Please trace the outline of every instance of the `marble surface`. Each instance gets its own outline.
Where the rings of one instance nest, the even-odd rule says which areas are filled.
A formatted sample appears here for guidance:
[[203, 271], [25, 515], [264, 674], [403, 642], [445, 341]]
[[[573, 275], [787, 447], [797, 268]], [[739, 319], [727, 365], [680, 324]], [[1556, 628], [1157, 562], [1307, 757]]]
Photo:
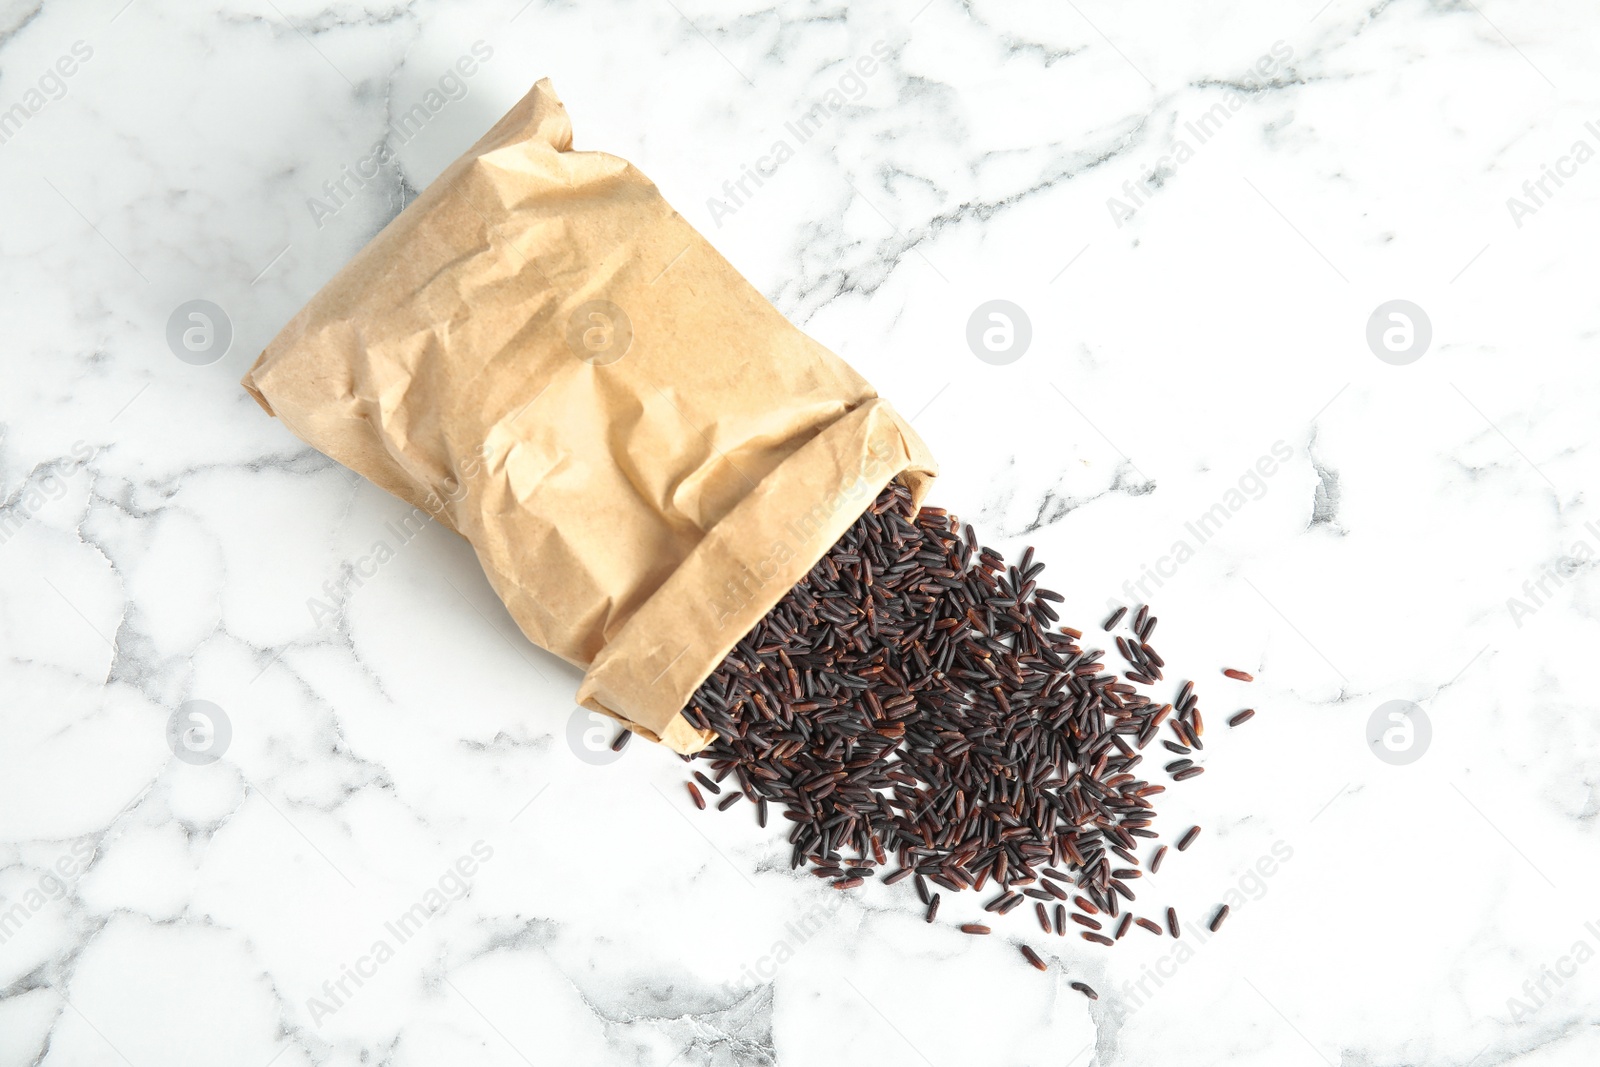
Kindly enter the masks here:
[[[1593, 702], [1600, 528], [1593, 252], [1600, 229], [1600, 89], [1592, 68], [1600, 21], [1576, 0], [1130, 4], [924, 0], [856, 5], [639, 0], [363, 3], [3, 0], [0, 10], [0, 763], [0, 1064], [922, 1064], [1567, 1065], [1600, 1058], [1599, 731]], [[1155, 603], [1170, 678], [1197, 677], [1214, 725], [1209, 773], [1165, 798], [1162, 832], [1205, 824], [1199, 844], [1139, 888], [1194, 921], [1224, 898], [1236, 913], [1217, 937], [1132, 938], [1110, 952], [1038, 935], [1024, 910], [985, 940], [926, 925], [906, 885], [843, 896], [786, 869], [784, 844], [742, 812], [691, 811], [679, 760], [637, 741], [609, 763], [571, 702], [578, 675], [518, 635], [460, 541], [432, 527], [367, 561], [407, 507], [301, 445], [238, 389], [243, 368], [304, 300], [540, 75], [566, 99], [579, 142], [630, 158], [791, 318], [860, 368], [921, 430], [944, 466], [934, 495], [1009, 552], [1034, 544], [1080, 626], [1130, 596]], [[174, 357], [168, 319], [189, 300], [214, 302], [232, 329], [226, 355], [203, 366]], [[1032, 333], [1021, 359], [994, 366], [968, 348], [968, 318], [997, 298], [1022, 309]], [[1367, 340], [1373, 312], [1400, 299], [1409, 316], [1413, 362]], [[1390, 700], [1421, 707], [1431, 730], [1372, 745]], [[1046, 976], [1021, 965], [1019, 938], [1056, 964]], [[1380, 317], [1374, 333], [1405, 349], [1407, 322]], [[1217, 720], [1247, 703], [1258, 717], [1231, 733]], [[1249, 688], [1219, 677], [1221, 665], [1255, 672]]]

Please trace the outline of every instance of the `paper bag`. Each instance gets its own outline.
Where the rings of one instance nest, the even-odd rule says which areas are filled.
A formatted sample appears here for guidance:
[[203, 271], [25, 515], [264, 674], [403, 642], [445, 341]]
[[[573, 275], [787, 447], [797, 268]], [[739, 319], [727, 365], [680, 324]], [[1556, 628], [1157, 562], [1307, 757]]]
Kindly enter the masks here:
[[578, 700], [685, 754], [713, 739], [681, 718], [680, 708], [737, 641], [813, 566], [891, 478], [900, 477], [920, 501], [936, 471], [927, 448], [907, 423], [841, 360], [791, 325], [667, 204], [656, 187], [629, 163], [604, 153], [574, 151], [568, 114], [545, 79], [369, 243], [271, 342], [242, 382], [264, 408], [314, 447], [451, 527], [470, 542], [496, 594], [529, 640], [586, 670]]

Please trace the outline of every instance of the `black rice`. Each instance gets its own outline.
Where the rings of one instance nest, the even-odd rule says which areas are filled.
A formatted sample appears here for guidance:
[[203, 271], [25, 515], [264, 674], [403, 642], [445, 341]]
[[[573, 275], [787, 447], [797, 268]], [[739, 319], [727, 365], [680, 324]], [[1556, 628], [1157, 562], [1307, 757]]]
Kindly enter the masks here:
[[[853, 888], [895, 858], [898, 868], [886, 884], [911, 876], [933, 922], [941, 898], [926, 883], [951, 891], [997, 889], [985, 910], [1003, 916], [1032, 897], [1041, 927], [1052, 928], [1045, 902], [1065, 898], [1069, 882], [1085, 939], [1111, 945], [1089, 913], [1119, 918], [1119, 899], [1136, 899], [1126, 883], [1138, 877], [1137, 840], [1156, 837], [1154, 800], [1166, 787], [1137, 776], [1142, 753], [1165, 721], [1178, 741], [1164, 746], [1182, 755], [1203, 747], [1194, 682], [1185, 683], [1175, 704], [1160, 704], [1106, 667], [1100, 650], [1081, 645], [1082, 631], [1057, 624], [1060, 595], [1036, 584], [1043, 567], [1028, 549], [1015, 567], [944, 510], [914, 508], [909, 490], [896, 482], [885, 489], [822, 559], [738, 642], [682, 710], [689, 723], [716, 736], [700, 754], [716, 777], [695, 770], [694, 780], [714, 794], [731, 774], [739, 785], [718, 807], [751, 798], [764, 826], [767, 802], [777, 803], [789, 827], [790, 865], [828, 871], [838, 888]], [[1137, 640], [1116, 638], [1132, 683], [1159, 681], [1164, 661], [1148, 643], [1156, 621], [1144, 604], [1132, 620]], [[1176, 780], [1198, 775], [1203, 769], [1186, 758], [1167, 765]], [[1120, 607], [1102, 625], [1111, 631], [1128, 610]], [[1055, 929], [1064, 933], [1066, 908], [1057, 904]], [[706, 799], [691, 781], [690, 796], [703, 809]], [[1133, 916], [1124, 915], [1116, 933], [1126, 933]], [[989, 932], [982, 924], [965, 924], [966, 932]]]

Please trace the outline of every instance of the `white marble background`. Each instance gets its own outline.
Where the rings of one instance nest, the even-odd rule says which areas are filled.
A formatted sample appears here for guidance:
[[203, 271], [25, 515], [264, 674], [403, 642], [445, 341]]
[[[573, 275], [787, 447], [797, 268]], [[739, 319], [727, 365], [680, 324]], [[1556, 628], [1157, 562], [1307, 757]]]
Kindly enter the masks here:
[[[1567, 1065], [1600, 1058], [1599, 731], [1593, 707], [1600, 531], [1594, 247], [1600, 228], [1600, 92], [1593, 65], [1600, 18], [1577, 0], [1118, 4], [1104, 0], [751, 4], [682, 0], [395, 2], [0, 1], [0, 504], [0, 1064], [817, 1064]], [[841, 896], [786, 868], [784, 845], [743, 811], [690, 811], [678, 760], [638, 742], [607, 766], [569, 742], [576, 673], [521, 640], [460, 542], [431, 527], [357, 586], [348, 576], [405, 507], [304, 447], [242, 394], [237, 378], [279, 326], [413, 195], [544, 74], [567, 100], [580, 144], [630, 158], [789, 316], [864, 371], [919, 427], [945, 465], [936, 495], [1010, 551], [1032, 542], [1084, 626], [1217, 503], [1244, 502], [1153, 594], [1170, 678], [1197, 677], [1213, 729], [1208, 775], [1168, 793], [1163, 830], [1207, 829], [1140, 892], [1197, 920], [1230, 893], [1242, 903], [1215, 939], [1131, 937], [1112, 953], [1038, 935], [1024, 909], [984, 940], [925, 925], [907, 885]], [[318, 223], [308, 205], [481, 40], [492, 53], [386, 170]], [[842, 84], [850, 101], [742, 204], [712, 204], [804, 113]], [[980, 363], [964, 341], [968, 315], [994, 297], [1024, 308], [1034, 339], [1010, 366]], [[191, 298], [225, 308], [234, 336], [224, 359], [196, 367], [168, 350], [167, 318]], [[1374, 758], [1367, 720], [1387, 700], [1417, 701], [1433, 724], [1425, 755], [1401, 767]], [[1379, 361], [1364, 338], [1374, 308], [1412, 300], [1431, 320], [1431, 346], [1406, 367]], [[215, 763], [176, 759], [166, 725], [192, 699], [222, 708], [232, 736]], [[1291, 457], [1241, 499], [1227, 493], [1279, 441]], [[337, 626], [318, 630], [306, 605], [339, 585]], [[841, 79], [879, 41], [888, 60], [859, 87]], [[384, 923], [442, 904], [403, 944]], [[1202, 145], [1186, 128], [1221, 103], [1227, 119]], [[1107, 202], [1143, 182], [1142, 205], [1119, 223]], [[1021, 964], [1019, 937], [1053, 960], [1047, 976]], [[1248, 702], [1259, 716], [1231, 734], [1220, 719]], [[1256, 672], [1250, 688], [1219, 678], [1224, 664]]]

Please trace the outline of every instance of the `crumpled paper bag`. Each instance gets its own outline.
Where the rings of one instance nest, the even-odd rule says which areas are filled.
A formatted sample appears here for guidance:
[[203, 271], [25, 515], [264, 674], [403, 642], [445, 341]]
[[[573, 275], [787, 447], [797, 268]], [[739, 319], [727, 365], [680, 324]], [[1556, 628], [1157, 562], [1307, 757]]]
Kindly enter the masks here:
[[528, 639], [586, 670], [578, 700], [685, 754], [711, 742], [678, 712], [739, 639], [811, 568], [893, 477], [904, 479], [919, 503], [937, 470], [926, 447], [911, 427], [846, 364], [789, 323], [667, 203], [654, 185], [628, 162], [604, 153], [573, 151], [571, 121], [547, 79], [541, 82], [344, 267], [271, 342], [242, 381], [263, 407], [309, 444], [456, 530], [470, 542], [494, 590]]

